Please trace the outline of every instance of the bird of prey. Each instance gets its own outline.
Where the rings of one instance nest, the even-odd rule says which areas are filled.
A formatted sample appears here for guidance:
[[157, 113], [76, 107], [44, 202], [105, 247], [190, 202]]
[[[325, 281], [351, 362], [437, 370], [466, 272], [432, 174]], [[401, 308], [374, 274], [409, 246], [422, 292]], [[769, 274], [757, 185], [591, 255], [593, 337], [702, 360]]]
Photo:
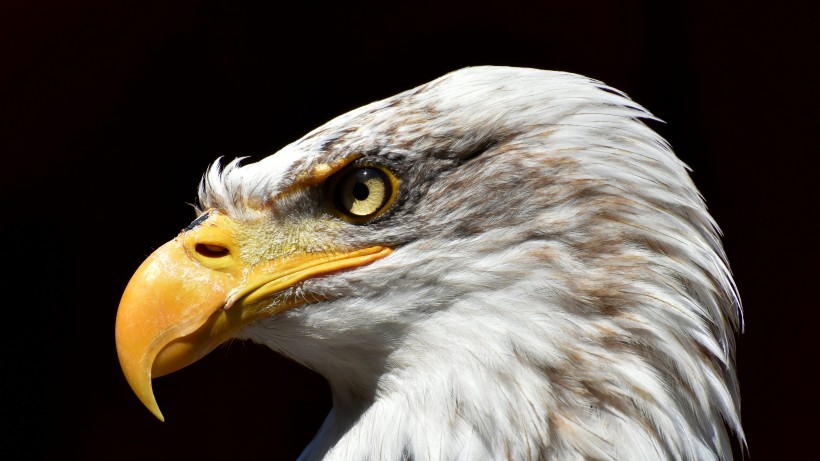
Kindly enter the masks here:
[[731, 460], [733, 438], [744, 445], [735, 364], [735, 336], [742, 326], [741, 306], [715, 223], [683, 164], [664, 140], [644, 123], [654, 117], [620, 91], [580, 75], [532, 69], [488, 66], [464, 68], [410, 90], [341, 115], [263, 160], [253, 163], [216, 161], [202, 177], [195, 220], [140, 265], [124, 292], [116, 320], [116, 346], [125, 377], [141, 401], [162, 420], [150, 380], [181, 369], [233, 337], [258, 342], [322, 374], [331, 387], [333, 407], [301, 460]]

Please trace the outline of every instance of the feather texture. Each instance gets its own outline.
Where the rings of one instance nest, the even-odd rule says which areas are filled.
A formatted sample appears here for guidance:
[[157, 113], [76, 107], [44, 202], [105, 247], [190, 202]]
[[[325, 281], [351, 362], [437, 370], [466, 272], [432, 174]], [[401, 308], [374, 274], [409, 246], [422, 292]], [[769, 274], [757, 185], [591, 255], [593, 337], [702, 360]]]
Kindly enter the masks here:
[[[361, 268], [303, 282], [285, 293], [327, 299], [260, 320], [242, 330], [240, 337], [263, 343], [326, 376], [332, 388], [334, 408], [301, 459], [440, 460], [474, 459], [555, 460], [731, 460], [731, 435], [743, 442], [734, 356], [734, 335], [742, 325], [740, 301], [720, 241], [720, 233], [684, 166], [665, 141], [640, 120], [654, 117], [622, 93], [594, 80], [568, 73], [501, 67], [475, 67], [457, 71], [414, 89], [342, 115], [257, 164], [216, 163], [203, 178], [199, 196], [201, 209], [217, 208], [260, 229], [260, 239], [309, 241], [320, 252], [324, 242], [353, 247], [374, 244], [395, 246], [393, 255]], [[386, 214], [363, 226], [333, 220], [322, 205], [326, 192], [317, 187], [293, 188], [297, 178], [319, 165], [354, 155], [393, 170], [401, 181], [397, 202]]]

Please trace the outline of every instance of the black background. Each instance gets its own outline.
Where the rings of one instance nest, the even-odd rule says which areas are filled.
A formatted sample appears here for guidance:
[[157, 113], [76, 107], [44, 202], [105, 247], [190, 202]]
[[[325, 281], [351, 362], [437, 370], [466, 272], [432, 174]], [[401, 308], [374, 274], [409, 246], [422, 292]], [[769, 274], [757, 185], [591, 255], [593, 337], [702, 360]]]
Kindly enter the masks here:
[[817, 389], [817, 236], [817, 83], [810, 67], [817, 58], [816, 15], [780, 1], [766, 4], [711, 2], [660, 6], [661, 2], [481, 2], [382, 4], [347, 6], [210, 2], [3, 1], [0, 5], [0, 128], [4, 333], [2, 458], [11, 459], [54, 457], [89, 460], [295, 458], [319, 426], [331, 403], [323, 379], [258, 346], [234, 342], [181, 372], [154, 381], [155, 394], [168, 422], [160, 424], [138, 401], [123, 379], [114, 349], [113, 330], [118, 300], [132, 272], [152, 250], [172, 237], [192, 219], [196, 186], [205, 167], [219, 156], [260, 159], [335, 116], [469, 65], [496, 64], [570, 71], [597, 78], [624, 91], [667, 123], [652, 125], [671, 142], [679, 156], [693, 168], [693, 177], [725, 234], [725, 244], [744, 303], [747, 327], [738, 344], [743, 416], [751, 460], [808, 458], [816, 439]]

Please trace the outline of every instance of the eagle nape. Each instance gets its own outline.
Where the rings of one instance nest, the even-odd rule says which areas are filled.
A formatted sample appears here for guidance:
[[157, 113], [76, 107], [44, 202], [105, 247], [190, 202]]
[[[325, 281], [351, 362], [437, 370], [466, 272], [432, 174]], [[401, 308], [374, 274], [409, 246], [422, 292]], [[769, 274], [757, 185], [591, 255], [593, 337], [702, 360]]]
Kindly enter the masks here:
[[342, 115], [257, 163], [215, 162], [200, 182], [197, 220], [152, 254], [135, 273], [123, 294], [116, 320], [116, 345], [124, 375], [141, 401], [162, 420], [150, 380], [186, 367], [232, 337], [261, 343], [324, 375], [330, 385], [334, 407], [317, 434], [301, 455], [302, 460], [596, 459], [615, 460], [732, 460], [732, 437], [743, 444], [734, 337], [743, 325], [741, 307], [718, 230], [688, 172], [667, 143], [643, 122], [654, 117], [624, 94], [597, 81], [569, 73], [505, 67], [471, 67]]

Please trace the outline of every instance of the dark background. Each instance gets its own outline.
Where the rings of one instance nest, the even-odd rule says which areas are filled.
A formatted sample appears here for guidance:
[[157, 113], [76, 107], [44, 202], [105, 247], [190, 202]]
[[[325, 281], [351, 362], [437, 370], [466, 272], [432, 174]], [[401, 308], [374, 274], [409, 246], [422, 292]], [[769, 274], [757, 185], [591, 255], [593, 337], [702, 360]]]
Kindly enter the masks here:
[[817, 211], [817, 83], [810, 67], [817, 58], [817, 16], [785, 2], [659, 5], [664, 2], [486, 2], [375, 4], [360, 7], [293, 4], [281, 7], [210, 1], [140, 2], [3, 0], [0, 4], [0, 153], [4, 328], [2, 458], [11, 459], [66, 458], [88, 460], [295, 458], [320, 425], [331, 403], [323, 379], [260, 347], [237, 342], [185, 370], [156, 381], [153, 388], [168, 422], [160, 423], [136, 400], [119, 369], [113, 338], [116, 309], [123, 289], [139, 262], [193, 219], [192, 203], [201, 173], [217, 156], [262, 158], [337, 115], [469, 65], [496, 64], [570, 71], [594, 77], [623, 90], [667, 122], [653, 125], [693, 169], [693, 177], [725, 234], [725, 244], [745, 306], [746, 332], [738, 339], [743, 416], [751, 460], [810, 458], [816, 437], [817, 393]]

